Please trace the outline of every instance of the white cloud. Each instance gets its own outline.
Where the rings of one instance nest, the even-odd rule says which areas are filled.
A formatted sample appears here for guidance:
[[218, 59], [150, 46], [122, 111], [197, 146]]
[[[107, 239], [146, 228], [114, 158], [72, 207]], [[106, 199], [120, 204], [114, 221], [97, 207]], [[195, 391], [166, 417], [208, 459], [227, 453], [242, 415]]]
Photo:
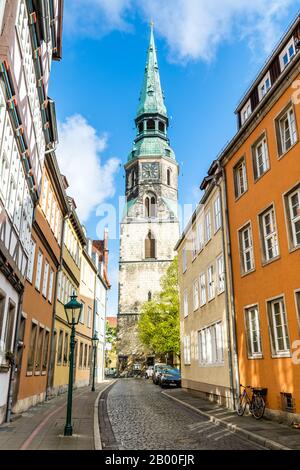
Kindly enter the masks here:
[[207, 61], [212, 60], [223, 41], [247, 39], [250, 46], [263, 45], [264, 53], [269, 52], [276, 42], [280, 33], [280, 21], [287, 16], [289, 6], [300, 0], [245, 0], [122, 0], [72, 0], [72, 7], [66, 8], [67, 18], [67, 27], [73, 24], [73, 31], [82, 32], [92, 35], [100, 36], [114, 29], [126, 30], [130, 28], [129, 22], [130, 16], [139, 13], [148, 23], [152, 17], [158, 32], [167, 41], [170, 51], [170, 57], [173, 61], [182, 62], [201, 59]]
[[99, 136], [94, 128], [81, 115], [77, 114], [67, 118], [65, 122], [59, 124], [59, 129], [60, 143], [58, 147], [57, 154], [61, 172], [66, 176], [70, 185], [68, 192], [75, 200], [79, 217], [83, 222], [87, 221], [92, 212], [96, 207], [107, 199], [113, 196], [115, 192], [114, 177], [121, 162], [115, 158], [108, 159], [103, 165], [101, 162], [101, 154], [105, 149], [107, 145], [107, 135]]

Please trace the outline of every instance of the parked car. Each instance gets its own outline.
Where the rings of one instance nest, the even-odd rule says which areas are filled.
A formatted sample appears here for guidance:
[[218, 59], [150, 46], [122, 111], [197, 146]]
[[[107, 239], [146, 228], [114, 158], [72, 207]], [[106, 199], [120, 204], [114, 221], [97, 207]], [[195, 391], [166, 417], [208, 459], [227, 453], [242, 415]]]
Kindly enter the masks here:
[[145, 374], [145, 378], [147, 379], [152, 378], [153, 374], [154, 367], [153, 366], [149, 366], [146, 371]]
[[171, 367], [166, 364], [160, 363], [158, 363], [154, 365], [153, 373], [152, 377], [153, 383], [157, 385], [158, 383], [159, 376], [165, 369]]
[[158, 378], [158, 382], [161, 387], [170, 386], [181, 387], [181, 375], [180, 370], [176, 369], [178, 368], [169, 367], [167, 368], [166, 368], [159, 374]]

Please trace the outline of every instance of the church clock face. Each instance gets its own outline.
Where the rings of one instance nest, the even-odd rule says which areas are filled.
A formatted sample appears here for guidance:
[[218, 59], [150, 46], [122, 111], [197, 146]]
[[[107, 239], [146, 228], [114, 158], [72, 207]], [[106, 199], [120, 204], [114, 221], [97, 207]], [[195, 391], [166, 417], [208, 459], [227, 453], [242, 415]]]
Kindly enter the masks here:
[[142, 163], [142, 179], [145, 180], [158, 180], [159, 176], [159, 163], [157, 162], [153, 162], [155, 163]]

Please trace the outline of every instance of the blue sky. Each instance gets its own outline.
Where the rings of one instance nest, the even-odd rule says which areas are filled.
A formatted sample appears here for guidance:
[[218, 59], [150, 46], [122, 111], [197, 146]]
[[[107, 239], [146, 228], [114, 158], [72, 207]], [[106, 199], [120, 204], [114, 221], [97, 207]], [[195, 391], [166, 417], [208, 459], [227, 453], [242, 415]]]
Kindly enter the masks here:
[[[235, 107], [268, 55], [300, 8], [300, 0], [252, 0], [251, 4], [245, 0], [151, 0], [66, 0], [62, 62], [53, 64], [49, 95], [55, 99], [60, 133], [58, 156], [61, 168], [70, 183], [69, 194], [75, 198], [79, 214], [92, 238], [102, 236], [101, 211], [106, 203], [118, 207], [118, 198], [124, 194], [124, 174], [122, 166], [126, 161], [135, 135], [134, 122], [143, 76], [149, 36], [149, 20], [154, 21], [160, 71], [170, 122], [169, 136], [180, 166], [179, 193], [180, 204], [195, 204], [200, 195], [198, 188], [211, 162], [236, 132]], [[117, 280], [119, 240], [110, 239], [110, 274], [112, 289], [109, 295], [109, 315], [117, 314]]]

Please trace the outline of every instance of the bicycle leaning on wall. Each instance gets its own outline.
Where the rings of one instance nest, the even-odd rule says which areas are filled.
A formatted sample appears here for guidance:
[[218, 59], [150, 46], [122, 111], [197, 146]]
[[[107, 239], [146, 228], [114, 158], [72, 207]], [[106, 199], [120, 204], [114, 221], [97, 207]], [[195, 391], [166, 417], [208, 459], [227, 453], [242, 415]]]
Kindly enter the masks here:
[[[243, 416], [245, 412], [247, 405], [249, 406], [249, 411], [254, 419], [260, 419], [263, 417], [265, 409], [265, 402], [263, 397], [266, 393], [266, 389], [253, 388], [253, 387], [240, 384], [243, 389], [242, 393], [240, 394], [237, 408], [237, 412], [238, 416]], [[249, 397], [248, 390], [251, 390], [252, 394]]]

